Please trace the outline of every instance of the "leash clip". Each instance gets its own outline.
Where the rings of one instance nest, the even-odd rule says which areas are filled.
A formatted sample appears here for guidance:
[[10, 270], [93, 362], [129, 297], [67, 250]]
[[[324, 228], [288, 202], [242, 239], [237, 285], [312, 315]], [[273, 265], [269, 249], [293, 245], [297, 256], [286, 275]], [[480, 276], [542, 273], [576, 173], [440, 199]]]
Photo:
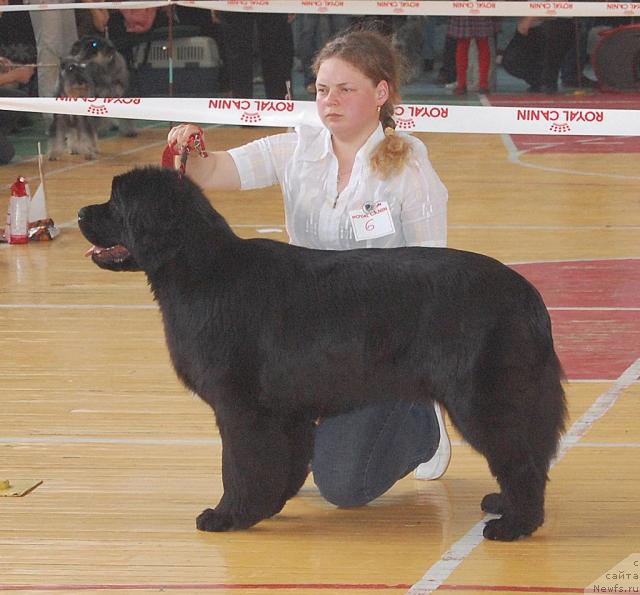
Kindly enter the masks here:
[[191, 151], [195, 150], [203, 158], [207, 158], [208, 156], [204, 142], [202, 130], [190, 136], [188, 142], [181, 152], [180, 155], [180, 160], [179, 173], [180, 177], [184, 177], [186, 170], [186, 165], [188, 157]]

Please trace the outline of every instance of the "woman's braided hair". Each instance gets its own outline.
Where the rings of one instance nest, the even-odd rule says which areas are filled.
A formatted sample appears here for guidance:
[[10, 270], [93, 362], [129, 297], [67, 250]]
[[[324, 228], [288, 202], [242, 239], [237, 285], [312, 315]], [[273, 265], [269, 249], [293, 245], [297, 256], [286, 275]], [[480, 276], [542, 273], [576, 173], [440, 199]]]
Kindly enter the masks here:
[[330, 58], [340, 58], [359, 70], [377, 86], [380, 81], [385, 80], [389, 88], [389, 97], [380, 110], [379, 116], [385, 135], [384, 139], [375, 150], [371, 158], [371, 167], [381, 178], [386, 179], [399, 171], [409, 158], [411, 151], [409, 142], [400, 135], [395, 134], [396, 123], [393, 117], [395, 106], [402, 102], [399, 90], [404, 69], [402, 58], [392, 46], [388, 37], [377, 31], [362, 28], [347, 31], [328, 42], [317, 54], [313, 66], [316, 75], [322, 62]]

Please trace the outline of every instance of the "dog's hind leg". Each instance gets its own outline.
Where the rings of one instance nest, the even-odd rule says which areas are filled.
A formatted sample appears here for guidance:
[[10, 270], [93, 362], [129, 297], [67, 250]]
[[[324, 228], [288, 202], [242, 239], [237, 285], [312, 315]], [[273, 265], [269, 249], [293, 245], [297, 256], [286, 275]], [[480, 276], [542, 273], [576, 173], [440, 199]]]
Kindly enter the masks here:
[[563, 426], [565, 411], [564, 394], [560, 381], [560, 369], [554, 354], [551, 363], [537, 370], [508, 368], [490, 371], [491, 381], [483, 388], [491, 387], [492, 394], [485, 393], [481, 411], [471, 417], [470, 442], [487, 457], [491, 471], [496, 476], [502, 493], [486, 495], [481, 504], [483, 511], [503, 515], [500, 519], [488, 521], [483, 534], [489, 539], [510, 541], [532, 533], [544, 522], [544, 495], [550, 463], [555, 452]]
[[273, 416], [263, 411], [234, 406], [230, 408], [215, 407], [223, 445], [222, 470], [224, 494], [216, 508], [203, 511], [197, 518], [197, 528], [206, 531], [220, 531], [249, 528], [260, 521], [276, 514], [281, 510], [289, 496], [300, 487], [302, 462], [296, 461], [297, 468], [292, 476], [292, 461], [290, 438], [286, 431], [287, 421], [281, 417]]
[[501, 489], [501, 494], [488, 494], [482, 501], [483, 511], [501, 514], [501, 518], [488, 521], [483, 532], [486, 538], [494, 540], [512, 541], [520, 537], [532, 534], [544, 522], [544, 492], [547, 479], [546, 473], [536, 461], [530, 449], [523, 442], [515, 440], [506, 440], [505, 447], [510, 452], [497, 454], [493, 451], [487, 454], [491, 471], [496, 477]]

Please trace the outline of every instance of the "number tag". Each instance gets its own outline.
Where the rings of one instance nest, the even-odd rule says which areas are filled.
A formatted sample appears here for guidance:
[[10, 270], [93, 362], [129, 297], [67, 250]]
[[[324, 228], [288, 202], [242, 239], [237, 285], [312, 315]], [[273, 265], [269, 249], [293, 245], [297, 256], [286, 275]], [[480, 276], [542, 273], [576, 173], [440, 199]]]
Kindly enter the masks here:
[[357, 241], [379, 238], [385, 236], [390, 235], [395, 233], [395, 229], [388, 204], [386, 201], [375, 203], [365, 203], [362, 209], [351, 211], [349, 213], [354, 234]]

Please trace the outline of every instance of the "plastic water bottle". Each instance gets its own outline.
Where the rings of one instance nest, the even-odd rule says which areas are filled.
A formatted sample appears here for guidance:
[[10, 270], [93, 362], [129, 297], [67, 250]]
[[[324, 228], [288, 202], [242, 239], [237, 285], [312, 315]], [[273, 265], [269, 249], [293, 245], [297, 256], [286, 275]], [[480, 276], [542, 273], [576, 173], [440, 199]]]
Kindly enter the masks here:
[[27, 181], [24, 177], [18, 177], [11, 188], [11, 192], [8, 223], [9, 232], [6, 236], [10, 244], [24, 244], [28, 242], [28, 216], [30, 195], [29, 188]]

